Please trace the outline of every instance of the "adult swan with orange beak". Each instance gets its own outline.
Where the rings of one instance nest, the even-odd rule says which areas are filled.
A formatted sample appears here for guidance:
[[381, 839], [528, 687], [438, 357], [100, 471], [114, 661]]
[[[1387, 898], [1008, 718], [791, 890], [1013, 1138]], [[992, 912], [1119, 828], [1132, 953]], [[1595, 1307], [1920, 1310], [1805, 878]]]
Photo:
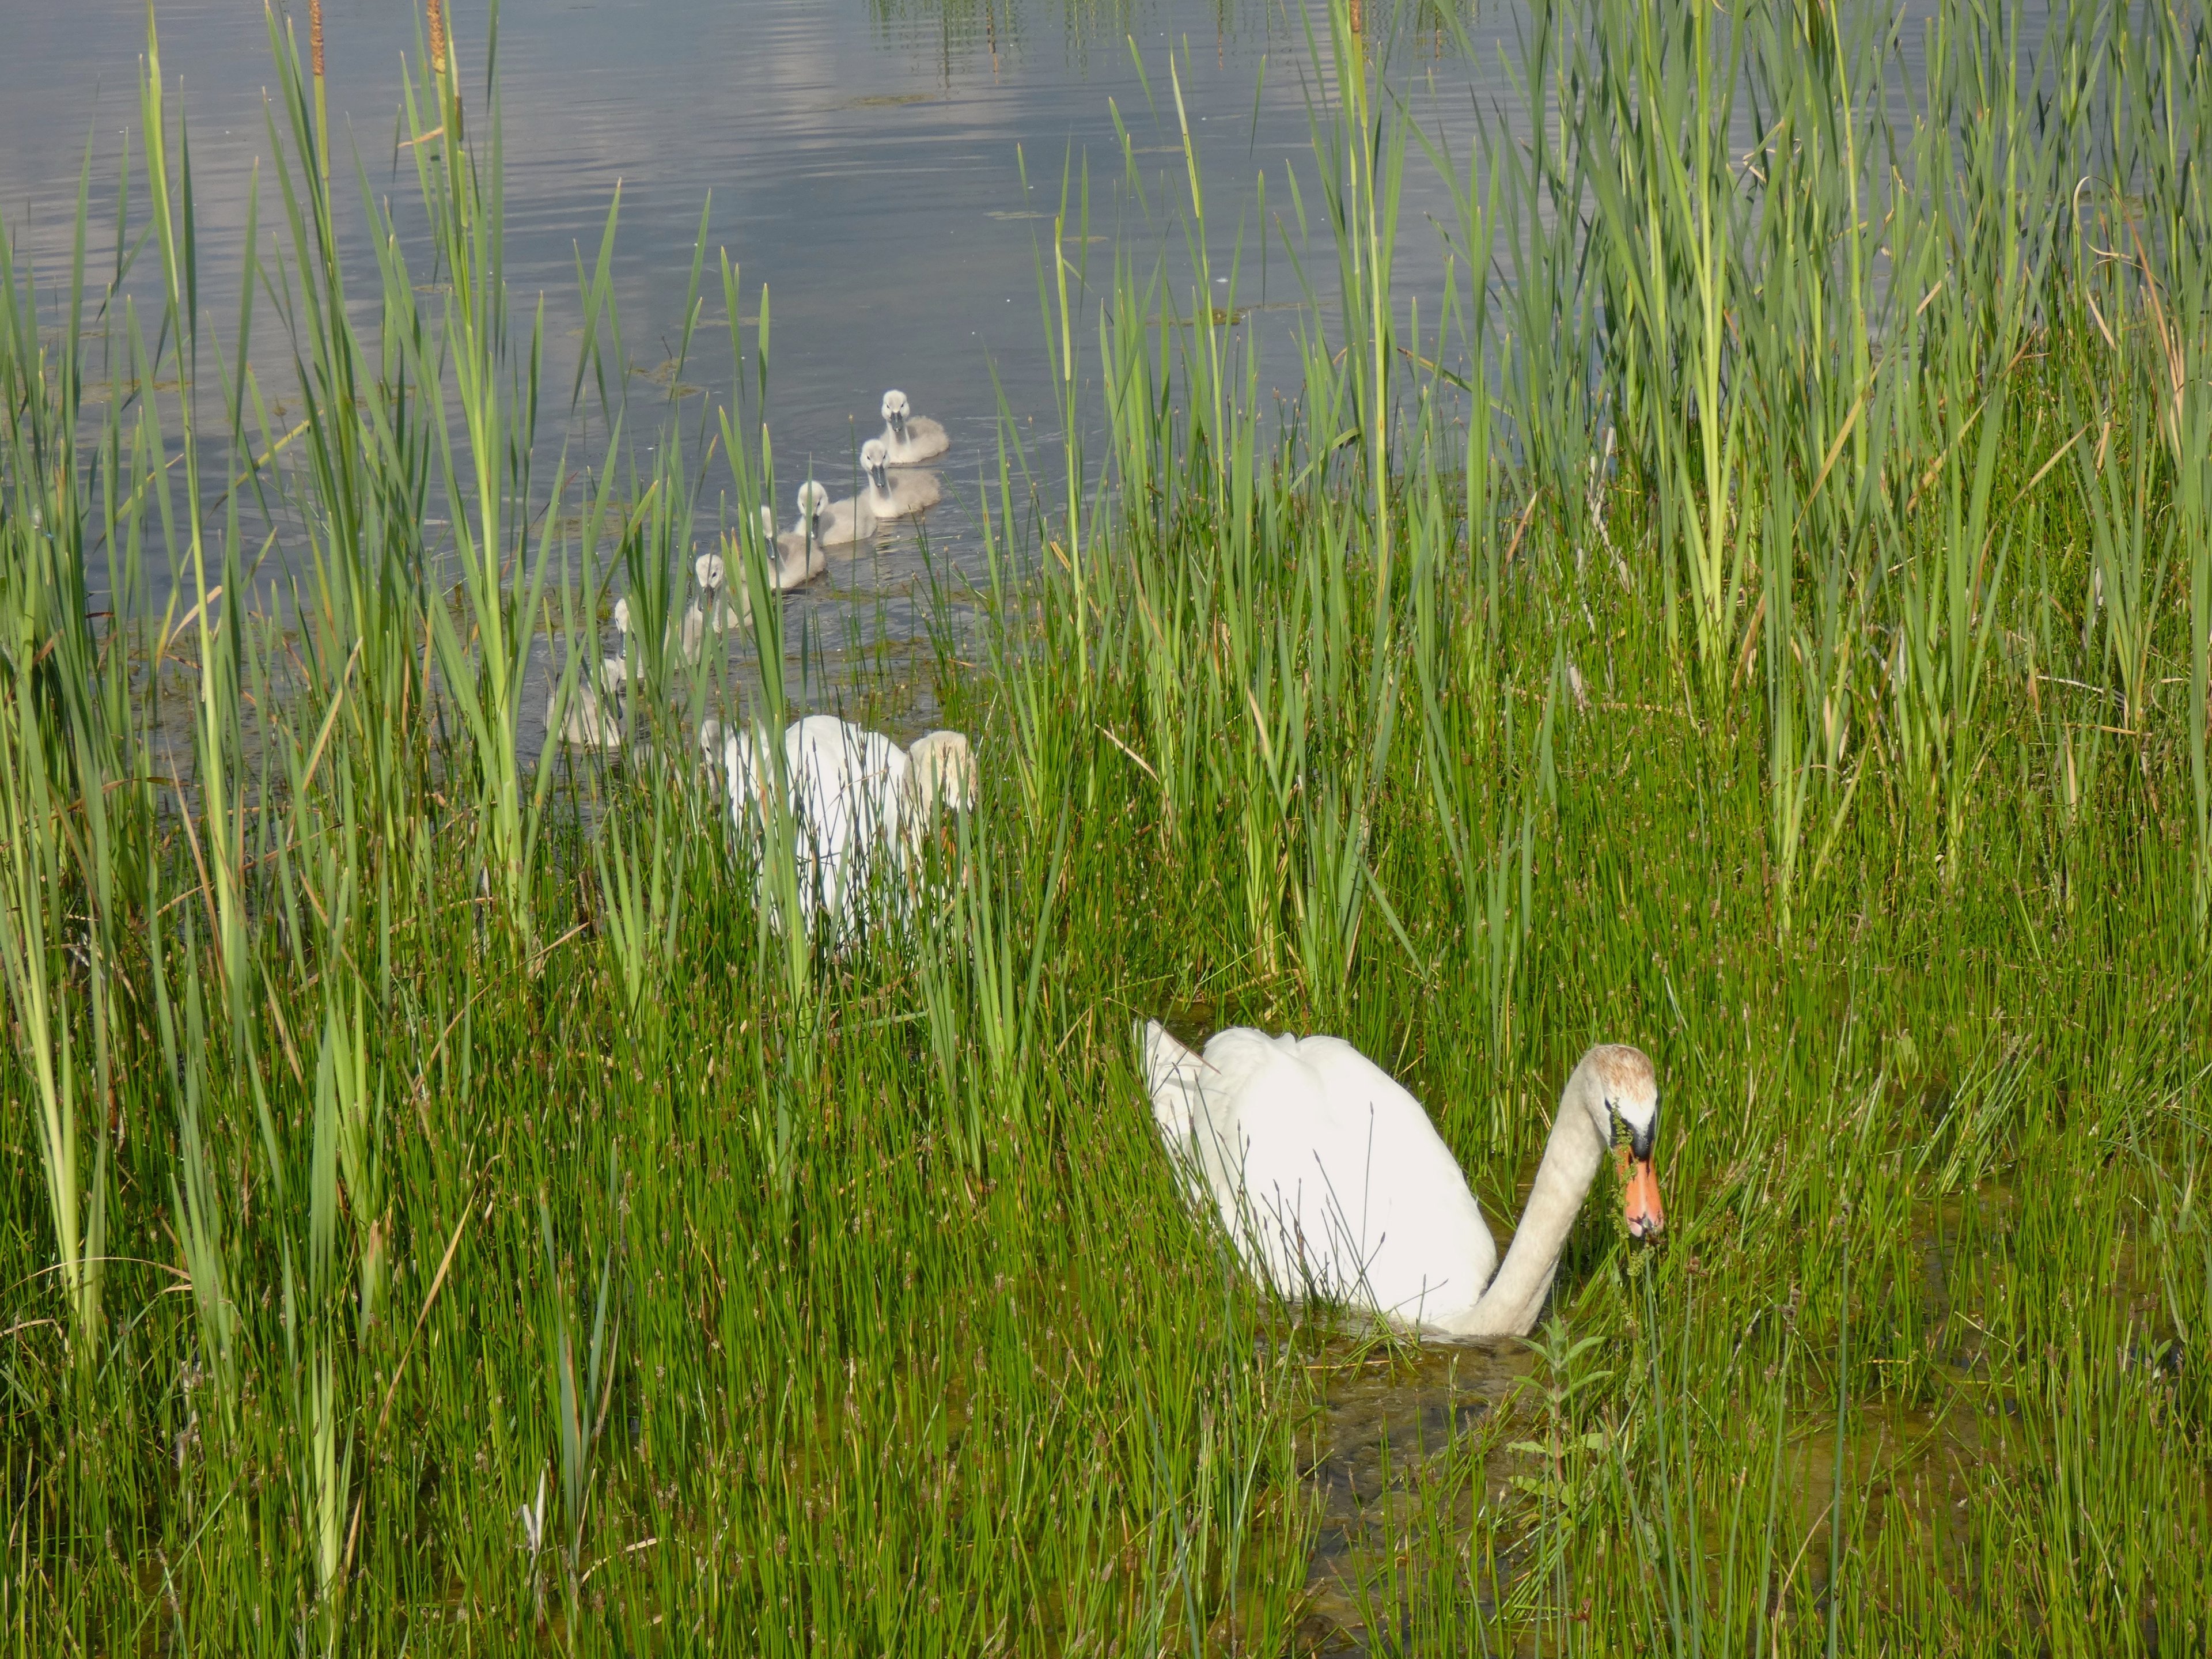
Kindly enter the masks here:
[[1320, 1297], [1374, 1311], [1404, 1328], [1450, 1338], [1524, 1335], [1534, 1328], [1573, 1222], [1609, 1150], [1617, 1159], [1629, 1232], [1638, 1239], [1656, 1237], [1664, 1221], [1652, 1158], [1660, 1106], [1656, 1075], [1648, 1056], [1631, 1045], [1593, 1046], [1569, 1078], [1526, 1209], [1503, 1262], [1467, 1180], [1418, 1100], [1347, 1042], [1329, 1036], [1273, 1036], [1249, 1027], [1222, 1030], [1195, 1053], [1148, 1021], [1134, 1035], [1157, 1124], [1194, 1205], [1212, 1202], [1247, 1265], [1290, 1301]]

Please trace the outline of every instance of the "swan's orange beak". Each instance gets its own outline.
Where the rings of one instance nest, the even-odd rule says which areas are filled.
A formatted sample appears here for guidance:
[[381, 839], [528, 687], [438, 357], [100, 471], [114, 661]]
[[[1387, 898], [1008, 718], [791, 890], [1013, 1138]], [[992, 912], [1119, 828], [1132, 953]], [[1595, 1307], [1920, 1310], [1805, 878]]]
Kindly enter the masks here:
[[1632, 1237], [1641, 1239], [1656, 1237], [1664, 1229], [1663, 1208], [1655, 1171], [1650, 1160], [1635, 1158], [1629, 1146], [1618, 1146], [1614, 1152], [1624, 1194], [1626, 1220]]

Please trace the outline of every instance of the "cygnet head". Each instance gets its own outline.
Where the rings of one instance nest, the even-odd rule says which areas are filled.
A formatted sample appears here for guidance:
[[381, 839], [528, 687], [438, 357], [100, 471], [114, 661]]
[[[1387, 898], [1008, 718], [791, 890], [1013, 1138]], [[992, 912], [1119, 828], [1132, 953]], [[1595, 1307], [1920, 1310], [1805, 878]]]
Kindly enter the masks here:
[[1655, 1237], [1664, 1230], [1663, 1211], [1653, 1162], [1659, 1111], [1659, 1091], [1651, 1061], [1640, 1049], [1628, 1045], [1601, 1044], [1591, 1048], [1577, 1071], [1583, 1084], [1583, 1103], [1601, 1142], [1613, 1149], [1623, 1190], [1626, 1220], [1632, 1237]]
[[758, 509], [758, 519], [764, 543], [773, 546], [777, 533], [772, 507], [763, 502]]
[[810, 479], [800, 485], [796, 498], [802, 527], [811, 526], [818, 530], [822, 527], [821, 521], [830, 505], [830, 497], [826, 488], [816, 480]]
[[701, 588], [709, 593], [716, 592], [721, 586], [725, 575], [725, 563], [718, 554], [701, 555], [695, 562], [695, 574]]
[[887, 425], [902, 441], [905, 436], [906, 423], [910, 413], [909, 399], [902, 391], [893, 389], [884, 392], [881, 405], [881, 414]]
[[976, 799], [978, 776], [971, 747], [964, 735], [956, 731], [942, 730], [928, 732], [908, 748], [907, 780], [920, 805], [927, 811], [942, 805], [961, 811], [971, 811]]
[[887, 473], [889, 457], [887, 447], [880, 440], [872, 439], [863, 444], [860, 454], [860, 465], [875, 489], [881, 490], [888, 489]]
[[626, 596], [617, 599], [613, 610], [613, 622], [617, 632], [626, 635], [630, 629], [630, 612]]

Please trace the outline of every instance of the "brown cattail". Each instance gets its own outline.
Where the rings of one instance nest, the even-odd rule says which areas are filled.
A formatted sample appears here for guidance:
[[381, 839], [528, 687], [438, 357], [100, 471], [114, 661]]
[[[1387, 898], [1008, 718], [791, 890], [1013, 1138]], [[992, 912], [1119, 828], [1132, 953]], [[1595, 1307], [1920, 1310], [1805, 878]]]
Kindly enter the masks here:
[[315, 116], [315, 141], [318, 168], [325, 188], [329, 179], [328, 145], [325, 71], [325, 52], [321, 0], [310, 0], [311, 68], [313, 76]]
[[462, 137], [460, 101], [457, 87], [452, 90], [450, 105], [447, 101], [447, 77], [448, 67], [446, 30], [441, 0], [426, 0], [430, 63], [434, 76], [434, 86], [440, 106], [442, 131], [448, 144], [458, 143]]

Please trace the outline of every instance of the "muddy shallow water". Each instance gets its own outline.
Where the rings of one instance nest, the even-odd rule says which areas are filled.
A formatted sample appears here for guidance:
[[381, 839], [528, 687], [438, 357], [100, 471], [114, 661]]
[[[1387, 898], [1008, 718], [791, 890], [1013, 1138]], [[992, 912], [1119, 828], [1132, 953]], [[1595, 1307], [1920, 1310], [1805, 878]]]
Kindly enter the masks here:
[[1364, 1653], [1366, 1626], [1376, 1610], [1361, 1582], [1377, 1556], [1391, 1553], [1422, 1519], [1417, 1485], [1479, 1458], [1484, 1462], [1483, 1498], [1503, 1503], [1516, 1458], [1503, 1449], [1510, 1402], [1535, 1365], [1532, 1351], [1519, 1344], [1413, 1347], [1394, 1345], [1331, 1370], [1322, 1419], [1310, 1432], [1316, 1458], [1307, 1478], [1319, 1511], [1319, 1528], [1306, 1579], [1307, 1611], [1299, 1628], [1301, 1650], [1323, 1655]]

